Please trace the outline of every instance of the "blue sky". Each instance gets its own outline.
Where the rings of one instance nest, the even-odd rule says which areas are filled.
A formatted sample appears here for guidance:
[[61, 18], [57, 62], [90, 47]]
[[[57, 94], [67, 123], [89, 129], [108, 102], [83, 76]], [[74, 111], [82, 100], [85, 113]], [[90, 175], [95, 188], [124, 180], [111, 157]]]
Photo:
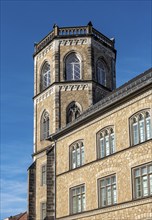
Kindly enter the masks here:
[[31, 156], [33, 149], [33, 103], [32, 99], [33, 95], [33, 60], [32, 56], [34, 49], [34, 43], [39, 41], [51, 31], [54, 23], [56, 23], [60, 26], [73, 26], [86, 25], [91, 20], [94, 27], [104, 34], [109, 37], [115, 37], [117, 53], [117, 87], [139, 74], [148, 69], [152, 66], [152, 2], [147, 0], [125, 1], [109, 1], [111, 0], [103, 1], [56, 1], [21, 1], [5, 1], [1, 0], [1, 92], [1, 187], [1, 214], [0, 219], [25, 211], [27, 207], [27, 168], [32, 162]]

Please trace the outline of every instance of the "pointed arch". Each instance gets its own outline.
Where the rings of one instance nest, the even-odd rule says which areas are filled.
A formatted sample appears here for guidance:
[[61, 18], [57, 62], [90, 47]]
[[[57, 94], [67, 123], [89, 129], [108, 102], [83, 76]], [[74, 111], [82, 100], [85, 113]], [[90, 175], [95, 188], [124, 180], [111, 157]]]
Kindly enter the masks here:
[[50, 66], [50, 65], [48, 61], [45, 61], [42, 66], [41, 71], [40, 87], [40, 90], [41, 92], [47, 88], [51, 83], [51, 78], [50, 73], [51, 75]]
[[67, 108], [66, 113], [67, 123], [71, 122], [77, 118], [79, 117], [82, 112], [82, 108], [80, 104], [77, 102], [74, 101], [70, 103]]
[[48, 136], [49, 138], [49, 134], [50, 130], [49, 128], [50, 126], [50, 121], [49, 114], [45, 109], [44, 112], [42, 114], [41, 119], [41, 123], [40, 132], [41, 140], [45, 140]]
[[65, 78], [67, 81], [76, 80], [80, 80], [82, 78], [81, 75], [81, 58], [78, 53], [74, 52], [72, 52], [66, 56], [65, 61]]
[[96, 78], [98, 83], [104, 86], [106, 86], [107, 82], [105, 81], [107, 81], [106, 76], [107, 78], [107, 66], [103, 59], [101, 58], [100, 57], [97, 61], [96, 66]]

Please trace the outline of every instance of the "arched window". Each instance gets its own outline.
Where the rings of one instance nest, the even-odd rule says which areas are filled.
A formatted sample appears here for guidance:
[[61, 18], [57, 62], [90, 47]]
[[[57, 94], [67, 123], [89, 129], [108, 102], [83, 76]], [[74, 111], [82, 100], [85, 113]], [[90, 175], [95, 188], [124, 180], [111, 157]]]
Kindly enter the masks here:
[[97, 62], [96, 69], [96, 74], [97, 82], [102, 85], [106, 86], [106, 67], [104, 63], [100, 58]]
[[81, 70], [80, 63], [80, 59], [76, 53], [71, 53], [71, 54], [67, 56], [66, 61], [66, 80], [79, 80], [81, 77]]
[[78, 141], [74, 143], [70, 146], [70, 169], [74, 169], [83, 165], [84, 163], [84, 146], [83, 141]]
[[108, 127], [101, 130], [101, 131], [97, 133], [97, 144], [98, 150], [97, 148], [98, 152], [98, 158], [102, 158], [109, 155], [114, 153], [115, 151], [115, 137], [113, 127]]
[[131, 136], [130, 134], [131, 140], [131, 144], [134, 145], [138, 144], [150, 139], [152, 137], [151, 126], [151, 121], [150, 114], [149, 110], [144, 110], [136, 114], [130, 118], [130, 126]]
[[75, 102], [72, 102], [72, 104], [71, 102], [67, 108], [67, 123], [71, 122], [80, 116], [80, 115], [82, 111], [82, 109], [79, 103]]
[[41, 73], [41, 91], [42, 91], [48, 87], [51, 83], [50, 74], [50, 64], [47, 62], [45, 62], [42, 68]]
[[45, 140], [49, 135], [49, 115], [47, 111], [44, 111], [44, 112], [41, 119], [41, 140]]

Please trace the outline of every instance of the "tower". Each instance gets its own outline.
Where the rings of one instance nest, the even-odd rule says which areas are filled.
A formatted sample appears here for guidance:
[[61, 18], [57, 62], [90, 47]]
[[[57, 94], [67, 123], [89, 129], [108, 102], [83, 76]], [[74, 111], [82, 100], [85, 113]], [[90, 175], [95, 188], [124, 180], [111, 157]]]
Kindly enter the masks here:
[[53, 30], [43, 39], [37, 44], [35, 44], [34, 61], [34, 144], [33, 163], [29, 169], [29, 220], [35, 220], [44, 219], [46, 216], [48, 220], [55, 219], [55, 169], [55, 142], [48, 140], [50, 134], [56, 133], [60, 129], [75, 120], [85, 111], [90, 107], [103, 98], [110, 92], [114, 90], [116, 86], [115, 66], [116, 58], [116, 51], [114, 47], [114, 39], [110, 39], [105, 36], [95, 29], [93, 27], [90, 21], [87, 26], [69, 27], [59, 27], [55, 24]]

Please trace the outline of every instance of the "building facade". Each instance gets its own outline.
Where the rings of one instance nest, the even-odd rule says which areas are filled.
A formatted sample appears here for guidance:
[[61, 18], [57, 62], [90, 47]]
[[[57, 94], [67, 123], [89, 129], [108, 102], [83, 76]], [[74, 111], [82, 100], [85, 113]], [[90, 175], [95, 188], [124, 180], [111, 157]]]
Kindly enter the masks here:
[[109, 39], [98, 31], [94, 29], [90, 21], [87, 26], [69, 27], [60, 28], [55, 24], [53, 30], [45, 38], [35, 45], [34, 60], [34, 142], [33, 164], [28, 169], [29, 176], [28, 201], [28, 212], [29, 220], [44, 220], [63, 219], [70, 220], [79, 219], [83, 220], [102, 219], [110, 220], [123, 219], [152, 219], [152, 117], [152, 69], [150, 69], [120, 87], [116, 89], [116, 73], [115, 69], [116, 59], [116, 51], [114, 45], [114, 39]]

